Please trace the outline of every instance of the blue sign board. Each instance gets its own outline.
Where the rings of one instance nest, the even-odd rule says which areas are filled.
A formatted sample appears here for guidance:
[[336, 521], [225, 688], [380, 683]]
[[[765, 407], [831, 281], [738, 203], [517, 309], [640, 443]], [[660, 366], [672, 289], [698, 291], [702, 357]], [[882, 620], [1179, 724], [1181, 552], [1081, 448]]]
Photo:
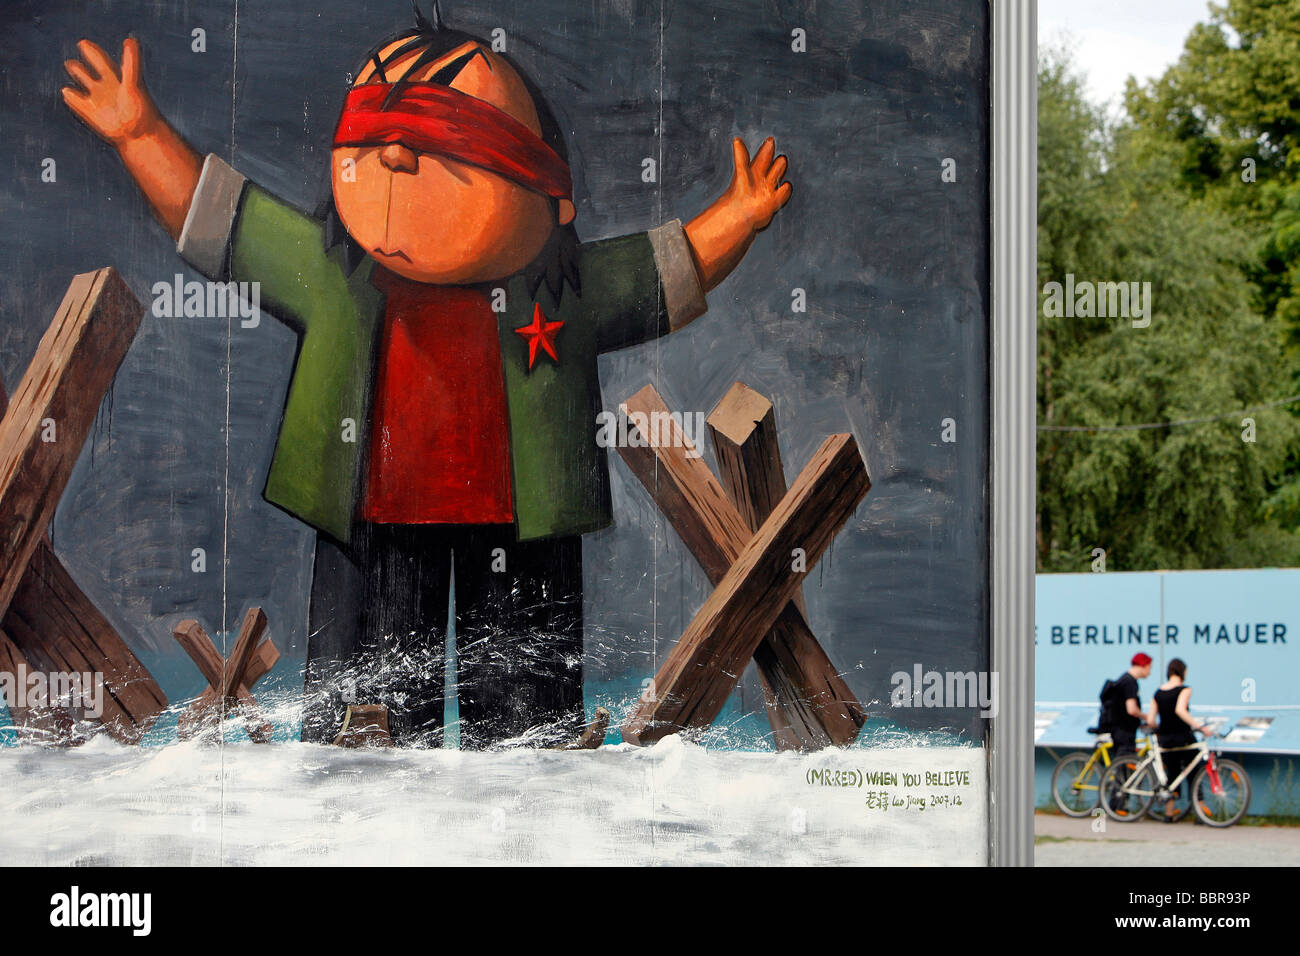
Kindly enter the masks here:
[[1096, 723], [1101, 684], [1125, 671], [1135, 653], [1144, 652], [1153, 659], [1151, 677], [1139, 683], [1143, 710], [1164, 679], [1167, 662], [1176, 656], [1187, 664], [1186, 683], [1193, 689], [1191, 712], [1205, 718], [1221, 718], [1228, 736], [1224, 748], [1280, 753], [1300, 753], [1300, 568], [1220, 571], [1047, 574], [1037, 576], [1035, 646], [1036, 743], [1069, 746], [1092, 743], [1086, 729]]

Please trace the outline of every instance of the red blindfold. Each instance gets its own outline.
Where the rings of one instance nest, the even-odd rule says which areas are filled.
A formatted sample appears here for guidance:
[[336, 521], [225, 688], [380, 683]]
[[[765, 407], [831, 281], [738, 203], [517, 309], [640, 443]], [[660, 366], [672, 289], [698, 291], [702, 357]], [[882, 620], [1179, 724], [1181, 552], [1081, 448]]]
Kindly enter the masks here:
[[349, 90], [334, 138], [334, 146], [369, 146], [399, 143], [415, 151], [439, 155], [486, 169], [537, 192], [559, 199], [572, 197], [570, 169], [557, 153], [522, 123], [488, 103], [448, 87], [427, 83], [405, 84], [388, 109], [379, 108], [392, 90], [392, 84], [366, 84]]

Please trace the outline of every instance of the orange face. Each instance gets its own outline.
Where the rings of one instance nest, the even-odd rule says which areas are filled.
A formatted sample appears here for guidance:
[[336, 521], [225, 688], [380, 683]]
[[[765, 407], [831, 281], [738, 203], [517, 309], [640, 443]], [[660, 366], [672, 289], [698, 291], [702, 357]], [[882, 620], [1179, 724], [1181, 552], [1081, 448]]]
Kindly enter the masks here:
[[[350, 236], [381, 265], [406, 278], [432, 284], [468, 284], [505, 278], [520, 271], [538, 256], [557, 223], [551, 199], [492, 172], [438, 155], [414, 152], [404, 145], [342, 147], [332, 150], [332, 188], [337, 211]], [[541, 135], [537, 111], [524, 84], [509, 64], [483, 46], [469, 41], [408, 77], [412, 81], [426, 81], [445, 65], [476, 51], [449, 87], [488, 102]], [[403, 77], [420, 54], [418, 49], [383, 67], [387, 82]], [[568, 199], [559, 201], [559, 225], [571, 223], [575, 212]], [[380, 81], [372, 61], [357, 78], [356, 85]], [[378, 54], [382, 61], [403, 41], [395, 41]]]

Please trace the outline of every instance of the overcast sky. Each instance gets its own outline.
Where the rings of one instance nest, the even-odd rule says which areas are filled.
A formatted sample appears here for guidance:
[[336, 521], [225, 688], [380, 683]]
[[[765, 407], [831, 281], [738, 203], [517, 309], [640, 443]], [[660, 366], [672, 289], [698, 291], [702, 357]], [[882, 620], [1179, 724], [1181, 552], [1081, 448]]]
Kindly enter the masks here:
[[1120, 103], [1126, 78], [1131, 75], [1146, 79], [1158, 76], [1179, 57], [1185, 39], [1194, 23], [1209, 20], [1208, 4], [1201, 0], [1038, 0], [1038, 36], [1040, 45], [1059, 45], [1063, 40], [1073, 49], [1076, 66], [1086, 77], [1089, 94], [1097, 102], [1115, 106]]

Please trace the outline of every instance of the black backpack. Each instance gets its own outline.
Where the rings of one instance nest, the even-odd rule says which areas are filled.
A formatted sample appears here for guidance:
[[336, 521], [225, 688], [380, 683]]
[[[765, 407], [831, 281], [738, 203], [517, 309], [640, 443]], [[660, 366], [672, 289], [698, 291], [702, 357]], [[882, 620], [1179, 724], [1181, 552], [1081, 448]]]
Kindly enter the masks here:
[[1119, 685], [1117, 681], [1108, 678], [1104, 683], [1099, 696], [1100, 706], [1097, 727], [1088, 729], [1093, 733], [1110, 733], [1114, 728], [1116, 721], [1116, 698]]

